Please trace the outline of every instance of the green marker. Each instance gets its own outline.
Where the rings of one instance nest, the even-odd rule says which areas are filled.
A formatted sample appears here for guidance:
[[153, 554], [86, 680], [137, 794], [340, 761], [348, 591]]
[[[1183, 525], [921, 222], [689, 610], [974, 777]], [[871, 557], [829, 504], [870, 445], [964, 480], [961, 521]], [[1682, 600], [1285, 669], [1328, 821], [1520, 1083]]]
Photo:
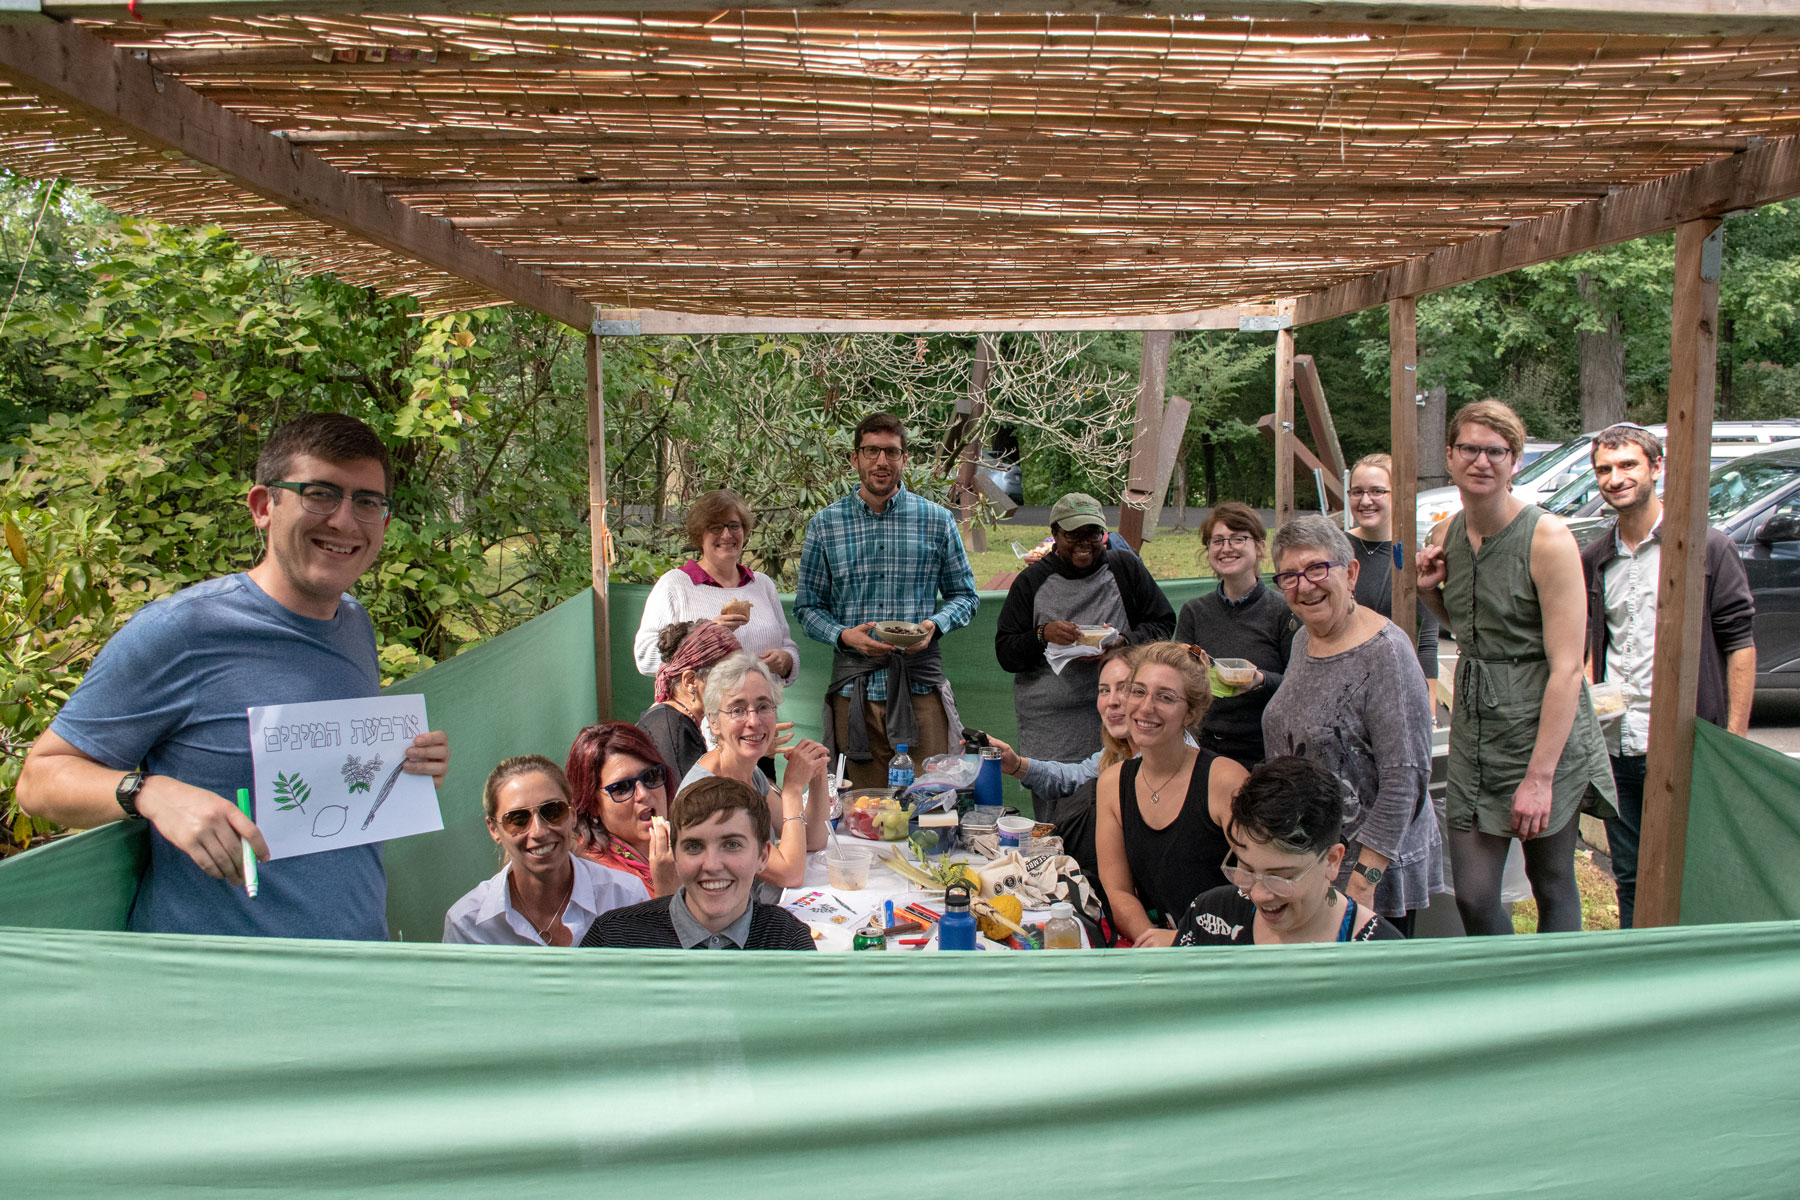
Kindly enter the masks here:
[[[247, 838], [242, 841], [243, 869], [246, 890], [248, 898], [254, 898], [258, 895], [259, 885], [257, 871], [257, 863], [254, 848]], [[252, 818], [250, 789], [240, 788], [237, 793], [237, 806], [246, 818]]]

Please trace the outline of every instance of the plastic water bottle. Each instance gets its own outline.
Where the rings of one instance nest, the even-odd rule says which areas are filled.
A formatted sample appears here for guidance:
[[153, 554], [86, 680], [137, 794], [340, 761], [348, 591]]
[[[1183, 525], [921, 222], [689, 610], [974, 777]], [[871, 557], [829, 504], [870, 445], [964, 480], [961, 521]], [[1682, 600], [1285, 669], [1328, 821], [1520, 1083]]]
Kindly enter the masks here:
[[1081, 932], [1075, 919], [1073, 905], [1065, 900], [1050, 905], [1050, 917], [1044, 926], [1044, 949], [1081, 949]]
[[943, 951], [960, 950], [971, 951], [975, 950], [976, 923], [970, 909], [970, 892], [968, 886], [961, 884], [953, 884], [946, 890], [945, 911], [938, 924], [938, 937], [939, 949]]
[[913, 784], [915, 776], [914, 764], [908, 753], [908, 744], [900, 744], [888, 767], [888, 786], [901, 792]]

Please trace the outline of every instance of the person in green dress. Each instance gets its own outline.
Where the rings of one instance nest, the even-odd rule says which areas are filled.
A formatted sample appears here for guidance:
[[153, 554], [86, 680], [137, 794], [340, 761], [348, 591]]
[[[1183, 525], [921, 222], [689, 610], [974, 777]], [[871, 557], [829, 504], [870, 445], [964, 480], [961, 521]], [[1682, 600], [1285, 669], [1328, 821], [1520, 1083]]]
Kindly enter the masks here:
[[1458, 409], [1447, 428], [1447, 466], [1464, 504], [1461, 513], [1437, 528], [1418, 556], [1419, 597], [1456, 639], [1459, 647], [1447, 777], [1446, 810], [1454, 887], [1465, 930], [1472, 935], [1511, 933], [1511, 924], [1499, 898], [1502, 871], [1512, 838], [1519, 838], [1538, 911], [1538, 932], [1580, 930], [1581, 910], [1573, 860], [1580, 810], [1611, 814], [1614, 789], [1605, 746], [1584, 678], [1585, 592], [1577, 543], [1562, 521], [1510, 495], [1510, 478], [1523, 446], [1525, 426], [1509, 407], [1486, 399]]

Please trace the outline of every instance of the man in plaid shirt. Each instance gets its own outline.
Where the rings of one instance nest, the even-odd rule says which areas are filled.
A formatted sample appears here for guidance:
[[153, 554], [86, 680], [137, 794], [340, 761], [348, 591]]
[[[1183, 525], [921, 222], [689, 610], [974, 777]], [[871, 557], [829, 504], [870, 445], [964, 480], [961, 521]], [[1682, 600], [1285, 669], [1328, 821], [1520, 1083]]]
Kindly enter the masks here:
[[[906, 490], [902, 481], [908, 452], [904, 425], [888, 413], [866, 417], [856, 428], [852, 461], [860, 480], [860, 488], [825, 508], [807, 525], [794, 608], [808, 636], [834, 647], [835, 657], [823, 715], [828, 747], [845, 752], [851, 781], [860, 786], [883, 786], [895, 745], [906, 744], [914, 761], [945, 752], [962, 738], [953, 696], [941, 669], [941, 635], [970, 623], [978, 604], [972, 572], [954, 521], [948, 511]], [[894, 650], [871, 635], [877, 621], [915, 621], [928, 628], [932, 637], [907, 651]], [[909, 694], [911, 704], [889, 705], [890, 695]]]

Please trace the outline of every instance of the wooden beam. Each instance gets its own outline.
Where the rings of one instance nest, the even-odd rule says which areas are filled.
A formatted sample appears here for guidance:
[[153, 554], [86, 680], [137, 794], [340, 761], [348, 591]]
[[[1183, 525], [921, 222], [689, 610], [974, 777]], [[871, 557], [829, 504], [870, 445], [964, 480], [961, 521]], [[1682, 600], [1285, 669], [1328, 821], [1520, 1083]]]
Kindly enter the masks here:
[[200, 95], [182, 83], [76, 25], [0, 24], [0, 78], [100, 126], [104, 131], [177, 152], [216, 171], [246, 190], [394, 252], [464, 279], [504, 299], [519, 303], [578, 329], [588, 329], [594, 307], [570, 290], [463, 235], [449, 221], [424, 215]]
[[1739, 154], [1581, 204], [1403, 262], [1397, 266], [1297, 298], [1293, 323], [1304, 325], [1343, 316], [1407, 296], [1416, 296], [1611, 244], [1665, 232], [1687, 222], [1715, 218], [1800, 195], [1800, 137], [1773, 140]]
[[1160, 453], [1164, 393], [1172, 336], [1169, 331], [1146, 331], [1143, 336], [1139, 382], [1128, 484], [1121, 502], [1118, 531], [1135, 550], [1153, 535], [1154, 528], [1146, 528], [1145, 513], [1153, 494]]
[[1222, 330], [1266, 329], [1282, 319], [1278, 304], [1230, 306], [1185, 312], [1115, 316], [998, 318], [989, 317], [913, 319], [742, 316], [718, 314], [692, 314], [643, 309], [601, 308], [597, 314], [594, 330], [604, 336], [752, 334], [875, 333], [955, 333]]
[[1677, 229], [1664, 492], [1649, 733], [1635, 926], [1648, 927], [1678, 924], [1685, 857], [1702, 626], [1712, 419], [1716, 387], [1716, 335], [1722, 232], [1716, 220], [1686, 222]]
[[[974, 520], [977, 503], [981, 493], [976, 484], [981, 442], [971, 436], [961, 445], [954, 494], [958, 512], [958, 521], [967, 551], [978, 553], [987, 550], [985, 530]], [[990, 345], [987, 336], [977, 337], [969, 388], [964, 406], [969, 424], [978, 424], [984, 411], [989, 368]]]
[[1175, 467], [1180, 457], [1180, 447], [1185, 435], [1191, 408], [1190, 402], [1180, 397], [1168, 397], [1164, 406], [1158, 436], [1158, 457], [1151, 489], [1151, 496], [1143, 515], [1143, 525], [1147, 540], [1153, 537], [1160, 524], [1160, 519]]
[[611, 719], [612, 711], [609, 592], [609, 573], [606, 544], [609, 538], [606, 516], [607, 488], [603, 394], [603, 353], [601, 339], [589, 333], [585, 338], [587, 423], [586, 436], [589, 482], [589, 518], [591, 541], [591, 578], [593, 590], [593, 620], [595, 683], [598, 718], [603, 721]]
[[1416, 298], [1406, 297], [1389, 301], [1390, 363], [1390, 452], [1393, 468], [1390, 479], [1391, 535], [1401, 548], [1401, 565], [1391, 576], [1391, 620], [1412, 641], [1416, 641], [1417, 626], [1415, 517], [1417, 484], [1417, 395]]
[[1294, 363], [1296, 392], [1301, 401], [1319, 457], [1329, 478], [1338, 485], [1338, 495], [1342, 493], [1341, 480], [1346, 464], [1313, 356], [1296, 354]]
[[[1538, 30], [1575, 30], [1602, 33], [1737, 35], [1800, 33], [1800, 4], [1793, 0], [1426, 0], [1397, 4], [1379, 0], [1070, 0], [1056, 6], [1058, 12], [1153, 16], [1196, 15], [1222, 18]], [[214, 15], [254, 19], [268, 16], [269, 7], [257, 0], [89, 0], [42, 0], [43, 11], [57, 17], [115, 21], [192, 21]], [[898, 6], [887, 0], [794, 0], [788, 8], [841, 12], [900, 9], [913, 12], [1036, 13], [1044, 10], [1043, 0], [910, 0]], [[463, 16], [472, 6], [463, 0], [300, 0], [281, 6], [282, 16], [341, 13]], [[538, 13], [552, 7], [559, 13], [639, 13], [643, 0], [564, 0], [549, 7], [541, 0], [484, 0], [477, 6], [483, 14]], [[761, 3], [739, 2], [713, 6], [724, 12], [765, 7]]]
[[1292, 329], [1283, 329], [1276, 333], [1275, 368], [1275, 409], [1273, 426], [1275, 441], [1275, 521], [1277, 529], [1292, 517], [1294, 506], [1294, 467], [1297, 439], [1295, 435], [1294, 378], [1295, 339]]
[[[1325, 501], [1328, 507], [1331, 499], [1335, 499], [1342, 505], [1346, 499], [1342, 493], [1341, 480], [1334, 482], [1325, 469], [1325, 465], [1305, 443], [1296, 438], [1292, 442], [1292, 454], [1297, 463], [1309, 472], [1316, 472], [1325, 479], [1328, 492]], [[1272, 447], [1275, 445], [1275, 415], [1266, 413], [1258, 421], [1256, 426], [1264, 441]]]

